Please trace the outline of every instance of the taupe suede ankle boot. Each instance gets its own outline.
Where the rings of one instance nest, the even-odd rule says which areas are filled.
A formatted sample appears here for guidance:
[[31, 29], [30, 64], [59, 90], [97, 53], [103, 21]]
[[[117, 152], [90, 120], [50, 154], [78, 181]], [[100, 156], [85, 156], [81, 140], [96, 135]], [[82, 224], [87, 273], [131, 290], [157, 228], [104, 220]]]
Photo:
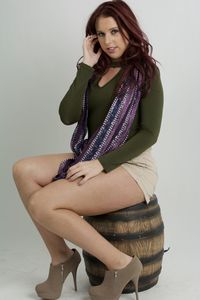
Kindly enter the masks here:
[[104, 279], [101, 285], [89, 287], [89, 294], [92, 300], [118, 300], [124, 288], [128, 282], [132, 280], [134, 283], [135, 287], [136, 299], [138, 300], [138, 283], [139, 277], [143, 268], [141, 262], [137, 256], [134, 256], [129, 264], [124, 268], [123, 269], [110, 271], [111, 270], [106, 270], [105, 273]]
[[63, 284], [69, 273], [72, 272], [74, 283], [74, 287], [76, 292], [77, 290], [77, 284], [76, 279], [77, 269], [81, 261], [81, 258], [79, 254], [76, 249], [71, 249], [75, 252], [74, 253], [71, 257], [64, 262], [54, 266], [50, 263], [49, 273], [48, 277], [46, 281], [42, 283], [37, 285], [35, 288], [36, 291], [38, 296], [44, 299], [57, 299], [60, 297], [62, 290]]

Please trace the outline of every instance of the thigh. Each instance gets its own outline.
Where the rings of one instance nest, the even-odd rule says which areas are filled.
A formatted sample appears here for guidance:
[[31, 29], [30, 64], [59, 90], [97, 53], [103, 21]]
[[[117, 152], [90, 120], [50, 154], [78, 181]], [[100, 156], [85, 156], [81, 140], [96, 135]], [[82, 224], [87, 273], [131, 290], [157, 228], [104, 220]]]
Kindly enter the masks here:
[[57, 173], [59, 166], [62, 161], [66, 159], [73, 158], [75, 154], [71, 153], [62, 153], [58, 154], [51, 154], [29, 157], [28, 157], [21, 159], [14, 164], [13, 169], [13, 174], [15, 178], [17, 177], [21, 177], [24, 179], [30, 180], [30, 179], [42, 186], [44, 186], [48, 184], [52, 181], [52, 179]]
[[82, 185], [79, 186], [75, 181], [70, 182], [64, 179], [53, 182], [40, 190], [34, 194], [30, 204], [37, 214], [38, 212], [42, 219], [44, 213], [45, 214], [57, 209], [68, 209], [73, 211], [82, 216], [92, 215], [96, 215], [118, 210], [135, 204], [144, 201], [144, 194], [136, 182], [124, 168], [120, 166], [108, 173], [102, 172], [96, 176], [90, 179]]

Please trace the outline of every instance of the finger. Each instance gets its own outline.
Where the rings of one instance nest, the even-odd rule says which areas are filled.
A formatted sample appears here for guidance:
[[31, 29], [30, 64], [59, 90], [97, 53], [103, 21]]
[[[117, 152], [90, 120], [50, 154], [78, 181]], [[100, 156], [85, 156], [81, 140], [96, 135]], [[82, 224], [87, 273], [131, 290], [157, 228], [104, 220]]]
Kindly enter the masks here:
[[81, 180], [80, 180], [78, 184], [81, 185], [82, 185], [88, 180], [86, 176]]
[[79, 162], [75, 164], [68, 169], [71, 170], [72, 170], [82, 165], [82, 162]]
[[65, 178], [69, 181], [72, 181], [79, 177], [80, 176], [77, 176], [76, 174], [68, 177]]
[[102, 50], [100, 47], [97, 53], [100, 57], [100, 54], [101, 56]]
[[93, 38], [98, 36], [96, 34], [92, 34], [87, 36], [89, 38]]
[[85, 176], [85, 172], [84, 171], [81, 171], [77, 172], [74, 174], [68, 177], [65, 178], [68, 179], [70, 181], [72, 181], [78, 178], [78, 177]]
[[97, 41], [98, 38], [95, 36], [90, 36], [87, 38], [88, 42], [92, 43], [96, 41]]
[[90, 40], [93, 42], [97, 42], [98, 38], [96, 37], [94, 37]]
[[88, 42], [89, 46], [92, 47], [96, 44], [94, 43], [97, 43], [97, 40], [93, 40], [91, 38]]
[[86, 39], [88, 40], [92, 40], [93, 38], [93, 36], [91, 35], [89, 36], [87, 36]]
[[77, 171], [81, 169], [79, 168], [83, 166], [82, 165], [81, 163], [78, 163], [74, 165], [69, 168], [67, 174], [71, 176], [70, 174], [74, 172], [74, 171], [78, 172]]

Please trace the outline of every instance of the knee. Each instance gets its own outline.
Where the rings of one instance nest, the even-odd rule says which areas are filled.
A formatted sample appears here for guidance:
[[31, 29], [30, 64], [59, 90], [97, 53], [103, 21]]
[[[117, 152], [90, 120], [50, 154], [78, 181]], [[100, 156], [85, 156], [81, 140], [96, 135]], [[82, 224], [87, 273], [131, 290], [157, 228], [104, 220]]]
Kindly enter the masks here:
[[40, 192], [38, 191], [37, 191], [30, 197], [28, 202], [28, 206], [27, 208], [29, 212], [33, 218], [33, 219], [39, 223], [41, 223], [48, 214], [48, 207], [46, 207], [40, 196]]
[[29, 162], [28, 159], [24, 158], [26, 159], [21, 159], [15, 162], [12, 167], [12, 173], [14, 180], [15, 180], [23, 176], [27, 176], [27, 175], [31, 174], [32, 170], [32, 166]]

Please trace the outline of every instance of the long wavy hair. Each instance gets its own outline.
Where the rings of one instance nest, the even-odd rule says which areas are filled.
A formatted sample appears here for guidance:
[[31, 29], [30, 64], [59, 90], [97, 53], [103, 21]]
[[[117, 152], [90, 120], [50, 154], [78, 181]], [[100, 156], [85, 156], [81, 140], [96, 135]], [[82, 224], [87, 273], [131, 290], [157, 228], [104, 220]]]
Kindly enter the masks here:
[[[142, 96], [146, 95], [150, 89], [151, 83], [156, 71], [157, 66], [156, 65], [156, 60], [152, 56], [153, 48], [151, 44], [150, 44], [146, 35], [141, 29], [135, 15], [128, 5], [124, 1], [118, 0], [114, 0], [112, 1], [106, 1], [99, 5], [91, 15], [87, 23], [86, 28], [86, 36], [96, 34], [96, 24], [97, 18], [102, 17], [113, 17], [117, 24], [120, 32], [125, 39], [127, 37], [124, 35], [123, 28], [128, 34], [129, 38], [129, 42], [126, 49], [123, 54], [121, 58], [124, 66], [124, 70], [121, 78], [116, 87], [114, 93], [117, 93], [122, 81], [126, 80], [129, 76], [132, 78], [132, 82], [133, 86], [137, 83], [134, 74], [134, 67], [138, 70], [142, 76]], [[111, 61], [110, 57], [103, 51], [96, 65], [94, 65], [95, 73], [93, 77], [94, 78], [98, 75], [104, 74], [108, 67]]]

